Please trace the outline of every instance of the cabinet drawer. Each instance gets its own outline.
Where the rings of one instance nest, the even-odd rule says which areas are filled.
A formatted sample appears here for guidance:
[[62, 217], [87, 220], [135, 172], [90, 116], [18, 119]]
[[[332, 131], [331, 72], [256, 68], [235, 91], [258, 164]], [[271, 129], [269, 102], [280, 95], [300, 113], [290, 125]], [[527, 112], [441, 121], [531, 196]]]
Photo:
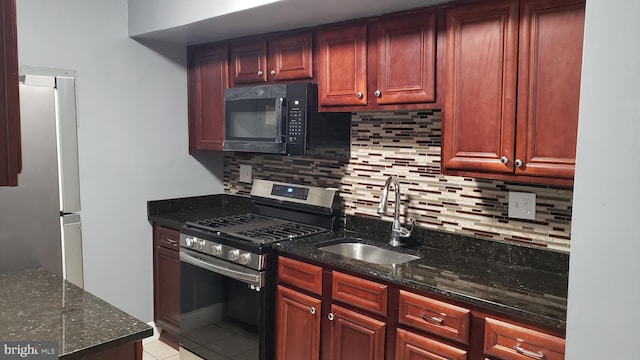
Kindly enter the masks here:
[[167, 228], [161, 227], [157, 227], [157, 237], [158, 245], [178, 251], [180, 246], [179, 244], [180, 236], [179, 231]]
[[541, 359], [550, 360], [564, 359], [565, 340], [561, 338], [537, 331], [494, 319], [490, 318], [485, 318], [485, 331], [484, 350], [485, 354], [498, 357], [502, 359], [509, 360]]
[[398, 329], [396, 339], [396, 359], [431, 359], [454, 360], [467, 360], [468, 352], [443, 343], [402, 329]]
[[283, 257], [279, 257], [278, 262], [278, 277], [279, 281], [286, 283], [311, 292], [318, 295], [322, 295], [322, 268], [302, 262]]
[[468, 345], [469, 339], [470, 310], [418, 295], [404, 290], [400, 290], [399, 307], [399, 322], [403, 324], [441, 336]]
[[387, 316], [387, 308], [388, 286], [371, 281], [352, 276], [338, 272], [333, 271], [332, 282], [332, 298], [345, 303], [383, 316]]

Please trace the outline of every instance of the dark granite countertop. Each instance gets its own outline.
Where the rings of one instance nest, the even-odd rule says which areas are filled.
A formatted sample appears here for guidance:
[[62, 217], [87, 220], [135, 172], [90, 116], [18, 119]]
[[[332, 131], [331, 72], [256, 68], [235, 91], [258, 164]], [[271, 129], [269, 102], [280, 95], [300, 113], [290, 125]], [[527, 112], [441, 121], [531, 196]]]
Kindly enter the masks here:
[[[282, 253], [293, 255], [298, 258], [369, 276], [380, 280], [439, 295], [488, 310], [509, 315], [544, 326], [563, 331], [566, 327], [566, 314], [568, 277], [563, 274], [515, 265], [511, 265], [431, 248], [419, 244], [397, 248], [393, 248], [385, 242], [350, 232], [339, 232], [331, 234], [302, 238], [276, 244], [275, 248]], [[384, 248], [420, 256], [421, 259], [398, 265], [378, 265], [344, 257], [317, 249], [323, 246], [338, 242], [345, 236], [359, 238], [359, 242], [375, 245]]]
[[211, 195], [163, 200], [155, 200], [147, 202], [148, 220], [155, 224], [177, 230], [186, 222], [201, 219], [240, 214], [248, 212], [251, 206], [250, 198], [224, 194]]
[[0, 341], [59, 341], [59, 358], [67, 360], [80, 359], [122, 345], [137, 341], [153, 335], [153, 330], [150, 326], [82, 289], [43, 269], [35, 269], [4, 274], [0, 274]]
[[[420, 255], [422, 259], [396, 266], [371, 264], [318, 250], [319, 244], [333, 241], [346, 235], [361, 237], [362, 241], [391, 249], [387, 244], [386, 236], [390, 231], [390, 224], [375, 219], [347, 216], [346, 228], [352, 231], [327, 234], [278, 243], [275, 249], [285, 254], [365, 275], [384, 281], [435, 294], [491, 311], [509, 315], [537, 324], [562, 331], [566, 328], [566, 317], [568, 278], [568, 254], [479, 239], [419, 228], [414, 229], [413, 241], [399, 250]], [[250, 210], [250, 198], [225, 194], [215, 195], [148, 202], [148, 217], [151, 222], [178, 230], [186, 221], [244, 213]]]

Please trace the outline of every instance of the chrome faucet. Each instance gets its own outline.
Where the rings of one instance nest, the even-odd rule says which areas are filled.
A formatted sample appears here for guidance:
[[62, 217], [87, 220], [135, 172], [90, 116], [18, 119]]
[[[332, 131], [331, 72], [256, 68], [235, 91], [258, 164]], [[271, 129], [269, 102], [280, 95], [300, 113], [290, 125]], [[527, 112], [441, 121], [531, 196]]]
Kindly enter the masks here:
[[383, 190], [380, 203], [377, 212], [380, 215], [385, 215], [387, 207], [388, 195], [390, 185], [393, 183], [395, 193], [394, 216], [394, 220], [392, 225], [390, 245], [397, 247], [402, 245], [400, 238], [406, 238], [410, 236], [415, 224], [413, 220], [412, 220], [410, 229], [407, 229], [402, 226], [399, 220], [399, 210], [401, 194], [400, 193], [400, 185], [397, 176], [391, 176], [386, 181]]

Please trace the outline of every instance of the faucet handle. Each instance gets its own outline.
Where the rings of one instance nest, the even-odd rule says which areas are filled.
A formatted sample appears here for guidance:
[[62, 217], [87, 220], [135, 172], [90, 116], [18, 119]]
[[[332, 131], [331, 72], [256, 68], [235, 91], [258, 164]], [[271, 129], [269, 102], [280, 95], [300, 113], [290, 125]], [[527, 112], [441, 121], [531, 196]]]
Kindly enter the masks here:
[[392, 229], [392, 231], [396, 233], [399, 237], [405, 238], [410, 236], [415, 225], [415, 221], [413, 220], [411, 220], [411, 227], [408, 229], [402, 226], [401, 227]]

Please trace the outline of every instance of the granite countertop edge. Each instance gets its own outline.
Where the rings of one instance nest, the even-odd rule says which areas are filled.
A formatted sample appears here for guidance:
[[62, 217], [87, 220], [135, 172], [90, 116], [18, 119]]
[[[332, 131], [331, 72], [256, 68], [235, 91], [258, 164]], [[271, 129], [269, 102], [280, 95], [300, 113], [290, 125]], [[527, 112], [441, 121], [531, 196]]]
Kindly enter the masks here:
[[111, 349], [137, 341], [141, 340], [148, 337], [153, 336], [154, 329], [150, 327], [148, 329], [136, 332], [126, 336], [116, 338], [110, 341], [83, 348], [61, 356], [59, 359], [68, 360], [84, 359], [89, 356]]

